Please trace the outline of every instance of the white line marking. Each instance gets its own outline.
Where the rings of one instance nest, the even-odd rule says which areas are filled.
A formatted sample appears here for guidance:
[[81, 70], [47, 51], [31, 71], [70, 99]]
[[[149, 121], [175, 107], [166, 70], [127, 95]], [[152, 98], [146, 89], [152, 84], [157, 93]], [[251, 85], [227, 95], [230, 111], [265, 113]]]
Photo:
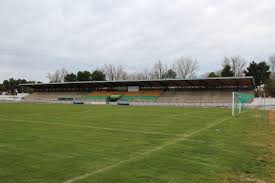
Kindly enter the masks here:
[[11, 113], [13, 114], [0, 114], [0, 116], [7, 116], [12, 115], [12, 116], [16, 115], [23, 116], [27, 116], [31, 115], [32, 116], [47, 115], [61, 115], [66, 114], [64, 115], [68, 116], [76, 114], [83, 113], [92, 112], [92, 111], [88, 109], [89, 110], [79, 111], [71, 111], [70, 113], [66, 112], [62, 112], [58, 113], [57, 112], [53, 113], [31, 113], [17, 114]]
[[138, 133], [149, 134], [170, 135], [168, 136], [177, 136], [176, 134], [170, 133], [159, 132], [149, 131], [136, 130], [126, 129], [110, 128], [94, 126], [86, 125], [79, 125], [64, 123], [60, 123], [41, 121], [28, 120], [18, 119], [9, 119], [1, 118], [1, 120], [5, 120], [13, 122], [22, 122], [36, 124], [45, 124], [50, 125], [67, 126], [74, 127], [94, 129], [105, 130], [113, 131], [126, 132]]
[[181, 141], [188, 141], [192, 142], [205, 143], [206, 141], [195, 140], [189, 139], [181, 139]]
[[168, 146], [178, 142], [187, 138], [195, 135], [210, 128], [219, 124], [233, 118], [229, 117], [231, 118], [226, 118], [212, 123], [209, 125], [205, 127], [195, 131], [189, 134], [178, 137], [169, 141], [168, 141], [160, 146], [154, 148], [144, 152], [131, 157], [125, 160], [120, 161], [116, 163], [99, 169], [83, 175], [76, 177], [73, 178], [66, 181], [63, 182], [65, 183], [72, 183], [86, 178], [93, 175], [106, 171], [119, 166], [122, 164], [130, 162], [134, 160], [136, 160], [143, 157], [144, 156], [150, 154], [154, 152], [162, 149]]

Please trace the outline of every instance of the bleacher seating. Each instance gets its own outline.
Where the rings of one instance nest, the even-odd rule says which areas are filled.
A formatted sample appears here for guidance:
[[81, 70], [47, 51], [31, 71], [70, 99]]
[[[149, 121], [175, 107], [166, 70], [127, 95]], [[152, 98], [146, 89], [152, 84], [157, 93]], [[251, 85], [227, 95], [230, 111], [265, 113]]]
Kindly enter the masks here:
[[89, 96], [109, 96], [114, 95], [131, 96], [156, 96], [156, 97], [161, 95], [161, 91], [159, 90], [144, 90], [140, 91], [96, 91], [89, 93]]
[[82, 98], [83, 100], [94, 101], [105, 101], [107, 98], [107, 96], [83, 96]]
[[194, 90], [190, 91], [170, 91], [164, 92], [160, 98], [159, 97], [158, 102], [165, 103], [230, 103], [232, 99], [232, 92], [230, 91], [209, 91]]
[[23, 100], [30, 101], [59, 101], [57, 100], [65, 99], [82, 98], [82, 97], [87, 95], [87, 93], [83, 92], [36, 92], [34, 93], [29, 95]]
[[227, 104], [231, 103], [232, 97], [232, 91], [228, 90], [221, 91], [217, 90], [179, 90], [173, 89], [175, 90], [169, 90], [164, 91], [160, 90], [142, 90], [138, 92], [105, 91], [83, 92], [37, 92], [27, 96], [24, 100], [31, 101], [59, 101], [62, 99], [66, 99], [67, 102], [70, 99], [81, 99], [85, 101], [94, 102], [105, 102], [108, 97], [117, 95], [122, 97], [118, 99], [122, 101], [135, 102], [144, 102], [167, 103], [227, 103]]
[[145, 101], [150, 102], [155, 102], [157, 101], [159, 97], [157, 96], [125, 96], [121, 97], [121, 100], [129, 101], [130, 102], [134, 101], [135, 102], [147, 102]]
[[89, 95], [82, 98], [86, 100], [97, 101], [105, 100], [110, 96], [119, 95], [121, 96], [120, 100], [128, 101], [143, 102], [147, 102], [145, 101], [152, 102], [156, 102], [159, 97], [160, 97], [161, 93], [161, 91], [159, 90], [144, 90], [140, 91], [100, 91], [96, 91], [89, 93]]

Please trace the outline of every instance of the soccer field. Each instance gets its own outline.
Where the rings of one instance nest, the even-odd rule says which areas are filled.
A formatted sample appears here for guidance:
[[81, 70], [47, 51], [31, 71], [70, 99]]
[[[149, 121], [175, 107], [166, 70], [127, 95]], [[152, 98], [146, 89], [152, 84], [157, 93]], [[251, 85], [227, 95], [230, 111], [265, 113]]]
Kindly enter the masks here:
[[0, 104], [0, 183], [68, 183], [72, 182], [79, 183], [142, 183], [146, 182], [157, 183], [207, 182], [211, 183], [230, 182], [255, 182], [259, 181], [272, 182], [271, 173], [272, 169], [270, 141], [272, 135], [269, 123], [263, 120], [262, 112], [255, 110], [247, 110], [236, 118], [232, 118], [230, 109], [196, 109], [169, 107], [102, 106], [74, 105], [18, 104]]

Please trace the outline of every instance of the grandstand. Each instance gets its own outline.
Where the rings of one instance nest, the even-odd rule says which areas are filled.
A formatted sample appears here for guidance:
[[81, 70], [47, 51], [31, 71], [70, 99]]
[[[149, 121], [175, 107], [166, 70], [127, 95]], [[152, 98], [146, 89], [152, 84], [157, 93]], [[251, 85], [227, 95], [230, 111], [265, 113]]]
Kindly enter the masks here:
[[25, 97], [25, 100], [32, 101], [55, 101], [68, 100], [72, 100], [78, 98], [83, 98], [81, 97], [85, 96], [89, 94], [86, 92], [35, 92]]
[[227, 105], [231, 103], [232, 97], [232, 92], [235, 91], [253, 94], [254, 92], [255, 86], [253, 77], [216, 77], [218, 78], [194, 79], [176, 79], [154, 80], [122, 81], [95, 81], [75, 82], [53, 83], [27, 84], [22, 84], [21, 86], [30, 88], [34, 92], [24, 99], [27, 101], [53, 101], [58, 102], [63, 101], [70, 101], [75, 99], [79, 99], [87, 103], [92, 102], [104, 102], [108, 103], [110, 101], [127, 101], [131, 103], [177, 104], [201, 104], [205, 103], [214, 104], [223, 104]]

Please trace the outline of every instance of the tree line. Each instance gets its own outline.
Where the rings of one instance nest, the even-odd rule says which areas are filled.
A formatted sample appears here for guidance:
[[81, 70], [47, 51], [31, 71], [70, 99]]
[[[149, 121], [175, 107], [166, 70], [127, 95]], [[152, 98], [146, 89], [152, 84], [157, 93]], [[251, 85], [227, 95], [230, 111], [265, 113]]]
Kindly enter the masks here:
[[109, 80], [107, 81], [130, 80], [138, 80], [161, 79], [175, 79], [177, 78], [182, 79], [191, 78], [195, 77], [195, 75], [198, 69], [198, 64], [197, 60], [187, 57], [181, 57], [175, 61], [172, 65], [168, 65], [161, 61], [160, 60], [153, 64], [152, 68], [146, 69], [140, 72], [127, 72], [122, 65], [106, 64], [101, 68], [93, 71], [92, 72], [88, 71], [79, 71], [75, 73], [71, 73], [63, 68], [47, 74], [47, 77], [50, 83], [59, 82], [64, 82], [87, 81], [102, 81]]
[[[50, 83], [61, 82], [91, 81], [107, 81], [130, 80], [138, 80], [161, 79], [181, 79], [196, 78], [199, 67], [198, 60], [188, 57], [180, 57], [173, 62], [173, 63], [169, 65], [160, 60], [154, 63], [151, 68], [147, 68], [140, 72], [128, 72], [122, 65], [106, 64], [102, 67], [93, 71], [79, 71], [75, 73], [69, 71], [64, 68], [55, 71], [47, 74], [47, 77]], [[233, 77], [254, 76], [255, 84], [258, 86], [265, 83], [271, 88], [273, 87], [275, 92], [275, 80], [273, 84], [271, 79], [275, 77], [275, 54], [269, 57], [269, 62], [263, 61], [258, 62], [254, 61], [248, 63], [244, 58], [237, 56], [225, 57], [220, 64], [221, 64], [221, 69], [203, 74], [201, 77]], [[11, 92], [15, 90], [21, 91], [22, 89], [18, 87], [19, 84], [34, 83], [34, 81], [28, 81], [24, 79], [14, 79], [13, 78], [4, 81], [0, 86], [0, 91], [6, 91]]]
[[50, 83], [62, 82], [66, 82], [85, 81], [105, 81], [106, 79], [105, 73], [99, 70], [96, 70], [92, 72], [86, 71], [79, 71], [75, 74], [76, 73], [70, 73], [65, 69], [64, 68], [55, 71], [51, 73], [48, 73], [47, 78], [48, 78]]
[[[48, 73], [47, 77], [50, 83], [59, 82], [91, 81], [100, 81], [137, 80], [162, 79], [182, 79], [195, 78], [199, 67], [198, 61], [189, 57], [180, 57], [173, 63], [169, 65], [159, 60], [160, 61], [155, 62], [151, 68], [147, 68], [140, 72], [127, 72], [122, 65], [106, 64], [101, 68], [95, 70], [91, 72], [87, 71], [79, 71], [76, 73], [69, 73], [65, 68], [57, 70], [51, 73]], [[226, 57], [222, 60], [221, 65], [221, 69], [217, 71], [213, 71], [209, 73], [203, 74], [202, 77], [234, 77], [253, 76], [255, 80], [255, 84], [258, 85], [265, 83], [271, 78], [271, 72], [274, 77], [275, 73], [275, 55], [269, 58], [269, 63], [263, 61], [259, 62], [253, 61], [248, 64], [246, 60], [239, 56]]]
[[[34, 81], [28, 81], [25, 79], [17, 79], [11, 78], [7, 80], [4, 80], [2, 84], [0, 84], [0, 92], [6, 92], [10, 94], [15, 94], [17, 90], [18, 93], [24, 92], [25, 93], [29, 93], [28, 88], [21, 87], [18, 85], [22, 84], [33, 83], [37, 83]], [[42, 82], [37, 82], [40, 83]]]
[[[247, 63], [244, 59], [238, 56], [236, 57], [225, 57], [225, 58], [222, 64], [222, 69], [218, 71], [214, 72], [207, 73], [207, 77], [238, 77], [249, 76], [253, 76], [256, 86], [267, 83], [270, 81], [271, 77], [271, 72], [270, 70], [272, 63], [270, 60], [270, 66], [267, 62], [263, 61], [259, 62], [258, 63], [254, 61], [250, 62], [248, 66], [246, 67]], [[275, 59], [274, 61], [274, 66], [275, 64]], [[274, 76], [274, 71], [273, 74]]]

